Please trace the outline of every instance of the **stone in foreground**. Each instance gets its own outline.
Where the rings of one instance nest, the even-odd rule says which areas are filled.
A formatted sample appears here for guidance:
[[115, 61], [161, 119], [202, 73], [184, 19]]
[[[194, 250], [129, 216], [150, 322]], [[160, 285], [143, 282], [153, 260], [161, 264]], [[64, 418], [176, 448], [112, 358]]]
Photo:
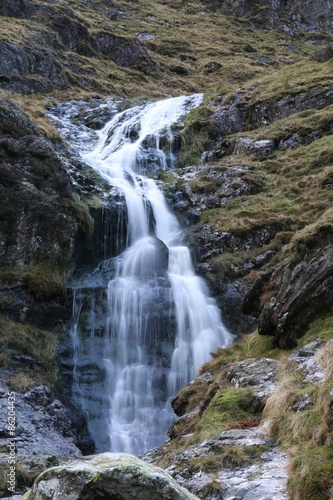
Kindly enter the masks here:
[[37, 477], [31, 490], [23, 496], [21, 500], [56, 500], [60, 499], [73, 500], [97, 500], [103, 498], [107, 498], [111, 500], [158, 500], [198, 500], [198, 498], [177, 484], [175, 480], [167, 473], [161, 469], [144, 462], [134, 456], [120, 453], [105, 453], [94, 456], [72, 460], [66, 465], [51, 468], [45, 471]]

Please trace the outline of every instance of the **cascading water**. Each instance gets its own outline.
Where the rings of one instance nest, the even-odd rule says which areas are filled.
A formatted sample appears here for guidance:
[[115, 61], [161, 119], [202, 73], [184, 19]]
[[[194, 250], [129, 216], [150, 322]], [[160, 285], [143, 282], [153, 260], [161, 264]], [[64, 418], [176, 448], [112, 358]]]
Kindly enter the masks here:
[[[177, 124], [187, 112], [200, 104], [203, 95], [188, 96], [140, 105], [116, 114], [101, 131], [95, 148], [90, 152], [76, 140], [74, 146], [81, 151], [82, 158], [125, 196], [127, 211], [127, 248], [112, 261], [113, 275], [103, 283], [111, 261], [105, 261], [99, 268], [99, 273], [93, 273], [76, 289], [71, 333], [75, 355], [74, 378], [76, 395], [87, 415], [89, 427], [98, 451], [121, 451], [141, 454], [165, 440], [167, 428], [175, 417], [169, 402], [179, 389], [194, 378], [201, 365], [210, 358], [210, 353], [220, 346], [229, 345], [234, 337], [223, 327], [219, 312], [202, 279], [194, 274], [189, 249], [182, 244], [180, 227], [174, 215], [168, 210], [163, 194], [154, 180], [145, 175], [152, 171], [173, 167], [176, 159], [172, 149], [172, 125]], [[107, 298], [104, 306], [101, 292], [102, 287], [107, 287]], [[89, 342], [81, 340], [84, 332], [90, 332]]]

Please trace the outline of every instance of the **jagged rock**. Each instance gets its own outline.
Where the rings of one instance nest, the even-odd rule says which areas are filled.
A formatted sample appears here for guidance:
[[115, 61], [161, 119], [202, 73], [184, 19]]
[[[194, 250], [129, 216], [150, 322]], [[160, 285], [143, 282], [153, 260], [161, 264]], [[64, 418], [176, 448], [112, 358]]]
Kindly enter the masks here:
[[210, 117], [213, 123], [212, 136], [218, 136], [220, 137], [242, 131], [248, 114], [248, 105], [244, 98], [244, 92], [238, 92], [235, 96], [233, 101], [230, 106], [225, 106], [222, 101], [222, 104]]
[[149, 498], [153, 500], [196, 500], [196, 496], [180, 486], [163, 470], [148, 464], [131, 455], [121, 454], [104, 453], [93, 457], [71, 461], [68, 464], [46, 470], [36, 480], [31, 490], [23, 496], [21, 500], [36, 500], [40, 499], [51, 500], [58, 498], [96, 500], [100, 498], [135, 500], [145, 500]]
[[325, 62], [333, 58], [333, 44], [330, 44], [325, 47], [315, 52], [310, 58], [319, 62]]
[[295, 344], [296, 339], [302, 336], [311, 322], [323, 312], [329, 310], [333, 303], [333, 298], [330, 292], [333, 285], [333, 261], [332, 252], [330, 248], [313, 258], [308, 262], [302, 261], [293, 268], [288, 266], [280, 273], [278, 289], [269, 302], [266, 303], [260, 315], [258, 330], [261, 335], [274, 335], [281, 346], [291, 346]]
[[[83, 414], [76, 408], [71, 405], [67, 407], [55, 397], [49, 386], [36, 386], [24, 393], [15, 392], [15, 431], [13, 436], [9, 434], [7, 420], [3, 419], [0, 429], [0, 494], [4, 494], [7, 484], [3, 482], [4, 472], [8, 471], [8, 445], [13, 445], [15, 449], [17, 469], [22, 472], [16, 475], [18, 490], [32, 484], [31, 480], [48, 467], [59, 464], [59, 456], [81, 456], [81, 448], [91, 454], [94, 450], [94, 446], [85, 429], [85, 420]], [[3, 416], [8, 414], [8, 394], [12, 394], [7, 384], [7, 378], [13, 375], [13, 371], [2, 369], [0, 375], [0, 411]], [[82, 437], [79, 442], [78, 434]]]
[[[289, 360], [296, 364], [298, 369], [302, 370], [305, 380], [310, 380], [316, 383], [323, 380], [325, 376], [325, 373], [323, 369], [319, 364], [317, 359], [317, 355], [319, 351], [323, 344], [321, 339], [317, 339], [295, 352], [289, 356]], [[332, 344], [332, 341], [328, 341], [326, 345]]]
[[231, 364], [228, 369], [227, 376], [231, 383], [236, 387], [250, 387], [264, 389], [268, 392], [272, 392], [275, 386], [276, 366], [277, 363], [274, 359], [264, 358], [258, 359], [250, 358], [245, 360]]
[[260, 302], [260, 298], [264, 290], [265, 285], [267, 284], [273, 273], [275, 269], [271, 268], [262, 273], [255, 281], [251, 288], [246, 292], [242, 305], [242, 312], [253, 316], [258, 318], [262, 309], [262, 306]]
[[25, 0], [2, 0], [0, 7], [0, 15], [6, 17], [29, 18], [35, 9], [35, 5], [30, 2], [31, 1]]
[[148, 71], [148, 68], [153, 68], [155, 65], [145, 49], [138, 40], [132, 40], [128, 38], [118, 36], [108, 32], [99, 32], [94, 35], [94, 39], [102, 53], [122, 67], [139, 67]]
[[267, 396], [273, 392], [275, 388], [275, 379], [277, 371], [277, 363], [275, 360], [267, 358], [255, 359], [250, 358], [243, 361], [237, 362], [230, 365], [227, 372], [227, 377], [235, 387], [250, 387], [254, 389], [253, 396], [252, 405], [255, 411], [259, 413], [262, 411]]
[[295, 133], [290, 137], [284, 140], [280, 141], [279, 145], [279, 149], [293, 149], [297, 147], [302, 144], [309, 144], [314, 141], [320, 138], [324, 135], [325, 131], [329, 132], [331, 128], [330, 124], [325, 126], [325, 130], [321, 129], [312, 131], [301, 136], [299, 134]]
[[252, 156], [259, 158], [265, 157], [271, 155], [274, 149], [274, 140], [265, 140], [255, 141], [249, 137], [237, 138], [233, 154], [237, 155], [244, 154]]
[[315, 31], [332, 33], [332, 14], [328, 11], [327, 2], [321, 0], [314, 2], [311, 0], [260, 0], [254, 3], [250, 0], [227, 0], [216, 2], [207, 2], [207, 0], [202, 0], [210, 9], [219, 10], [224, 14], [247, 18], [252, 27], [259, 29], [269, 29], [281, 27], [291, 36], [298, 36], [299, 31], [307, 31], [311, 32]]
[[[16, 427], [14, 439], [17, 453], [24, 456], [34, 454], [65, 456], [74, 456], [82, 454], [76, 445], [77, 433], [80, 426], [82, 427], [84, 423], [83, 417], [76, 411], [66, 408], [63, 403], [55, 399], [50, 388], [46, 386], [38, 386], [23, 394], [16, 393], [15, 399]], [[0, 396], [1, 413], [6, 414], [7, 394]], [[10, 441], [10, 436], [2, 433], [2, 437]], [[7, 387], [5, 382], [2, 380], [3, 387]]]
[[70, 205], [66, 210], [64, 200], [69, 200], [71, 196], [71, 190], [67, 174], [64, 167], [49, 143], [38, 133], [35, 127], [27, 118], [18, 107], [4, 99], [0, 99], [0, 141], [2, 148], [0, 179], [0, 203], [1, 211], [4, 216], [0, 222], [0, 260], [8, 265], [23, 264], [30, 264], [49, 259], [68, 259], [72, 257], [74, 242], [74, 236], [77, 229], [77, 224]]
[[[287, 498], [286, 492], [287, 470], [287, 457], [267, 437], [261, 428], [252, 429], [232, 430], [222, 432], [216, 439], [207, 440], [200, 444], [190, 447], [185, 450], [174, 454], [173, 464], [166, 469], [179, 483], [203, 500], [226, 499], [230, 500], [238, 498], [249, 500], [269, 500], [273, 499], [283, 500]], [[196, 462], [200, 463], [206, 457], [211, 459], [211, 464], [216, 463], [214, 470], [214, 483], [210, 474], [206, 471], [203, 465], [198, 473], [194, 469]], [[237, 453], [238, 448], [253, 456], [251, 460], [236, 465], [232, 463], [232, 452]], [[145, 455], [144, 459], [150, 461], [153, 457], [152, 453]], [[230, 449], [230, 463], [228, 466], [228, 449]], [[223, 457], [218, 458], [219, 452]]]
[[262, 102], [255, 104], [248, 109], [248, 118], [251, 124], [251, 128], [259, 128], [273, 122], [287, 117], [295, 113], [307, 110], [308, 109], [321, 109], [333, 103], [333, 89], [323, 89], [319, 87], [315, 87], [306, 91], [295, 94], [288, 94], [277, 100], [272, 102]]
[[[0, 62], [0, 74], [2, 78], [0, 85], [6, 89], [20, 92], [27, 86], [27, 82], [21, 81], [16, 77], [25, 76], [29, 80], [30, 75], [30, 85], [34, 85], [37, 92], [48, 92], [54, 89], [63, 89], [67, 88], [68, 84], [66, 75], [50, 52], [42, 49], [32, 49], [30, 46], [22, 47], [16, 44], [11, 44], [4, 41], [0, 41], [0, 51], [1, 55]], [[39, 81], [31, 75], [41, 75], [44, 79]]]
[[[210, 208], [225, 207], [230, 201], [239, 196], [254, 194], [259, 192], [264, 188], [265, 180], [258, 175], [256, 178], [252, 178], [250, 168], [245, 165], [234, 165], [222, 171], [211, 167], [207, 165], [203, 167], [190, 167], [182, 169], [172, 173], [172, 174], [178, 181], [174, 187], [170, 186], [169, 191], [169, 200], [172, 207], [176, 212], [180, 214], [183, 222], [188, 226], [200, 221], [198, 217], [205, 209]], [[214, 187], [205, 192], [205, 182]], [[175, 193], [172, 189], [176, 189]]]
[[177, 416], [181, 416], [185, 414], [188, 410], [188, 406], [190, 398], [195, 394], [203, 392], [207, 393], [209, 391], [213, 381], [213, 377], [209, 372], [205, 372], [205, 373], [198, 377], [189, 384], [175, 396], [171, 403], [172, 408]]
[[199, 263], [210, 257], [222, 253], [227, 248], [233, 252], [237, 251], [248, 250], [254, 247], [262, 247], [271, 241], [277, 232], [279, 224], [269, 224], [254, 228], [249, 232], [246, 231], [242, 234], [235, 234], [224, 231], [220, 232], [215, 229], [211, 224], [204, 224], [195, 235], [196, 243], [196, 253]]
[[238, 334], [254, 331], [256, 327], [256, 319], [251, 315], [245, 313], [242, 309], [242, 304], [246, 293], [246, 289], [240, 279], [227, 283], [223, 284], [223, 287], [216, 287], [216, 293], [223, 291], [221, 302], [221, 307], [225, 324], [233, 333]]
[[[324, 89], [320, 87], [315, 87], [296, 94], [288, 94], [274, 101], [260, 102], [250, 105], [249, 102], [249, 96], [244, 92], [239, 92], [235, 94], [233, 102], [229, 105], [224, 105], [224, 97], [217, 98], [211, 104], [218, 108], [210, 115], [213, 143], [218, 145], [212, 155], [222, 156], [230, 148], [230, 144], [223, 142], [224, 136], [243, 131], [247, 123], [247, 130], [263, 127], [273, 122], [287, 117], [293, 114], [310, 109], [321, 109], [333, 103], [333, 93], [332, 89]], [[273, 146], [270, 142], [269, 149]]]

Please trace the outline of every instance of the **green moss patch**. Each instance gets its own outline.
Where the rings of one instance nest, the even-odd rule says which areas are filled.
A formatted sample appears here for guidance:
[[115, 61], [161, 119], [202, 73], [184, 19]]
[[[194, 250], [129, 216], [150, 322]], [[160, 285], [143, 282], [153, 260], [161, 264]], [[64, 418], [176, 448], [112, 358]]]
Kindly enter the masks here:
[[22, 356], [26, 357], [31, 361], [24, 363], [24, 368], [16, 369], [15, 373], [8, 382], [12, 390], [19, 392], [23, 392], [37, 384], [44, 383], [53, 384], [57, 377], [57, 364], [55, 359], [57, 353], [58, 343], [57, 334], [53, 331], [43, 329], [24, 323], [15, 322], [4, 317], [0, 316], [0, 332], [2, 343], [2, 357], [0, 361], [2, 367], [10, 367], [15, 365], [15, 361], [11, 354], [14, 352], [16, 356]]
[[247, 388], [231, 388], [229, 389], [222, 389], [217, 392], [206, 409], [203, 413], [200, 420], [196, 426], [194, 436], [190, 438], [190, 443], [198, 442], [215, 436], [219, 433], [228, 428], [228, 423], [237, 422], [241, 420], [254, 420], [259, 417], [253, 410], [253, 392]]
[[3, 284], [14, 285], [21, 284], [25, 286], [33, 299], [38, 300], [63, 299], [66, 294], [66, 282], [71, 272], [65, 267], [51, 263], [43, 262], [32, 266], [25, 265], [17, 266], [11, 268], [7, 267], [0, 267], [0, 283]]

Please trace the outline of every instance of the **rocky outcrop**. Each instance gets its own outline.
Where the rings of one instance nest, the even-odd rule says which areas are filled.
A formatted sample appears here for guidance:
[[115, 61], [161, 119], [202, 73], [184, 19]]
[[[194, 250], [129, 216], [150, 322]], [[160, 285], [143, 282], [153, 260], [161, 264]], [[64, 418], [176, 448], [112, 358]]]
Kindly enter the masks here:
[[252, 128], [259, 128], [273, 122], [287, 117], [293, 114], [310, 109], [321, 109], [333, 103], [333, 89], [324, 89], [320, 87], [313, 87], [306, 91], [293, 94], [288, 94], [272, 102], [263, 102], [257, 103], [250, 107], [249, 112], [249, 118]]
[[[68, 86], [68, 81], [63, 68], [52, 52], [41, 49], [34, 49], [28, 46], [21, 46], [16, 44], [0, 41], [0, 51], [1, 55], [0, 64], [0, 83], [1, 87], [12, 91], [16, 91], [24, 93], [29, 92], [49, 92], [54, 89], [66, 89]], [[24, 76], [24, 80], [20, 77]]]
[[0, 258], [1, 262], [10, 266], [21, 264], [34, 264], [43, 260], [57, 260], [62, 259], [69, 260], [72, 256], [74, 244], [74, 237], [78, 226], [75, 215], [75, 206], [68, 176], [65, 169], [51, 145], [46, 141], [18, 107], [8, 101], [1, 99], [0, 104], [1, 183], [0, 188], [0, 204], [2, 216], [0, 222]]
[[[155, 63], [138, 40], [113, 34], [106, 31], [90, 34], [89, 29], [90, 25], [72, 9], [57, 2], [27, 2], [23, 0], [12, 2], [6, 0], [0, 7], [0, 15], [7, 17], [26, 19], [34, 23], [34, 27], [26, 26], [30, 36], [15, 43], [0, 40], [0, 88], [21, 93], [46, 93], [56, 89], [63, 90], [78, 82], [82, 86], [95, 91], [101, 88], [97, 81], [91, 81], [95, 73], [93, 69], [84, 69], [80, 63], [77, 56], [91, 57], [104, 57], [123, 67], [135, 68], [146, 73], [155, 68]], [[112, 9], [102, 7], [91, 1], [88, 7], [110, 17]]]
[[273, 140], [265, 140], [255, 141], [248, 137], [244, 137], [236, 140], [235, 148], [234, 149], [233, 154], [236, 155], [244, 154], [256, 157], [257, 158], [261, 158], [269, 156], [273, 151], [275, 146]]
[[198, 498], [180, 486], [163, 470], [148, 464], [131, 455], [121, 454], [104, 453], [93, 457], [72, 461], [66, 464], [47, 470], [37, 478], [31, 491], [25, 494], [21, 499], [28, 500], [40, 499], [49, 500], [60, 498], [67, 498], [93, 500], [104, 498], [123, 500], [145, 500], [149, 498], [153, 500], [194, 500]]
[[322, 0], [314, 2], [310, 0], [303, 1], [299, 0], [260, 0], [254, 3], [250, 0], [221, 0], [210, 2], [202, 1], [207, 4], [209, 9], [219, 10], [222, 14], [248, 18], [251, 26], [255, 28], [261, 28], [270, 29], [279, 27], [283, 27], [286, 32], [291, 35], [297, 35], [299, 31], [320, 32], [332, 33], [332, 17], [333, 3]]
[[[194, 380], [177, 395], [172, 404], [177, 414], [181, 416], [172, 425], [169, 431], [171, 441], [145, 454], [143, 458], [149, 462], [155, 463], [167, 459], [166, 469], [177, 481], [203, 500], [243, 498], [247, 500], [275, 498], [281, 500], [286, 499], [287, 458], [268, 436], [264, 429], [253, 417], [253, 411], [258, 416], [262, 411], [266, 399], [276, 388], [275, 379], [277, 371], [277, 361], [268, 358], [256, 359], [252, 358], [229, 364], [223, 368], [227, 379], [237, 390], [228, 394], [228, 382], [218, 382], [219, 378], [207, 372]], [[230, 416], [222, 407], [219, 412], [216, 405], [224, 399], [236, 405], [238, 391], [249, 390], [248, 409], [249, 420], [231, 422], [227, 420]], [[209, 438], [197, 444], [186, 446], [186, 439], [192, 440], [196, 429], [205, 426], [200, 421], [207, 422], [207, 434], [214, 418], [212, 410], [215, 406], [218, 413], [215, 418], [220, 418], [220, 427], [223, 427], [223, 415], [226, 420], [224, 424], [228, 429], [219, 433], [213, 438]], [[209, 418], [204, 421], [208, 412]]]
[[322, 313], [330, 309], [333, 304], [333, 299], [330, 291], [333, 285], [333, 266], [332, 249], [331, 247], [308, 262], [302, 261], [294, 267], [288, 266], [283, 270], [274, 272], [270, 279], [270, 284], [276, 291], [273, 296], [264, 306], [259, 318], [258, 332], [263, 335], [274, 335], [280, 347], [290, 347], [296, 345], [296, 340], [304, 334], [310, 323]]
[[143, 72], [147, 72], [149, 68], [155, 67], [153, 60], [149, 57], [147, 52], [143, 46], [141, 45], [139, 41], [122, 37], [106, 32], [100, 32], [95, 34], [93, 38], [102, 54], [109, 58], [122, 67], [133, 67], [140, 68]]
[[[46, 468], [59, 464], [59, 456], [81, 456], [81, 449], [85, 452], [94, 452], [94, 445], [89, 439], [85, 430], [85, 421], [83, 415], [74, 407], [67, 407], [57, 398], [48, 386], [36, 386], [23, 394], [11, 392], [5, 379], [14, 373], [10, 370], [2, 370], [0, 377], [0, 409], [3, 416], [8, 415], [8, 394], [14, 395], [15, 432], [9, 432], [7, 419], [3, 419], [0, 428], [0, 494], [4, 495], [8, 485], [5, 480], [8, 469], [8, 457], [9, 449], [15, 450], [15, 456], [17, 471], [22, 471], [16, 474], [16, 491], [22, 491], [27, 485], [31, 485], [34, 478]], [[77, 438], [81, 434], [81, 441]]]
[[[278, 120], [291, 116], [292, 114], [311, 109], [322, 109], [333, 103], [333, 91], [329, 88], [313, 87], [306, 91], [294, 93], [288, 93], [281, 97], [274, 100], [250, 103], [250, 96], [243, 92], [237, 92], [232, 99], [231, 103], [225, 104], [223, 95], [213, 100], [211, 104], [216, 108], [209, 118], [210, 136], [213, 143], [217, 144], [215, 151], [211, 152], [212, 159], [229, 153], [240, 154], [248, 154], [260, 157], [264, 157], [272, 153], [275, 145], [273, 141], [269, 140], [269, 142], [255, 141], [246, 137], [238, 139], [236, 145], [233, 142], [231, 151], [229, 142], [225, 142], [222, 140], [224, 136], [247, 130], [247, 131], [263, 127]], [[222, 141], [219, 145], [218, 140]]]
[[[222, 432], [218, 438], [213, 440], [208, 440], [197, 446], [192, 447], [184, 452], [175, 455], [175, 465], [170, 466], [167, 470], [177, 481], [180, 485], [184, 486], [203, 500], [213, 500], [219, 498], [228, 499], [240, 498], [247, 500], [264, 500], [274, 498], [274, 500], [286, 500], [287, 458], [267, 437], [264, 432], [256, 429], [236, 429]], [[209, 470], [204, 466], [201, 471], [195, 471], [185, 464], [189, 462], [194, 463], [200, 457], [212, 462], [214, 461], [214, 456], [219, 449], [225, 454], [225, 464], [214, 470], [214, 479], [213, 481]], [[241, 457], [232, 457], [232, 453], [238, 449]], [[230, 464], [228, 464], [228, 453], [230, 453]], [[223, 458], [220, 463], [223, 464]]]

